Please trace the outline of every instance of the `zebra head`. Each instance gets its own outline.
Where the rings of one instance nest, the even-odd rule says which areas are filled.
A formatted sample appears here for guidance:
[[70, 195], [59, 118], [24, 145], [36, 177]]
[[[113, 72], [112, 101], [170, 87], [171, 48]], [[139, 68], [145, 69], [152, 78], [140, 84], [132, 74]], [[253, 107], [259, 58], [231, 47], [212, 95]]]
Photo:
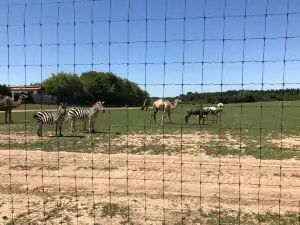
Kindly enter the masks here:
[[93, 109], [94, 107], [94, 111], [96, 112], [100, 112], [104, 113], [105, 111], [103, 106], [104, 102], [103, 100], [103, 102], [99, 101], [95, 103]]
[[60, 103], [57, 107], [57, 111], [63, 115], [64, 117], [66, 114], [66, 105], [68, 104], [61, 102], [63, 103]]
[[105, 111], [104, 107], [105, 101], [102, 101], [102, 112], [105, 113]]

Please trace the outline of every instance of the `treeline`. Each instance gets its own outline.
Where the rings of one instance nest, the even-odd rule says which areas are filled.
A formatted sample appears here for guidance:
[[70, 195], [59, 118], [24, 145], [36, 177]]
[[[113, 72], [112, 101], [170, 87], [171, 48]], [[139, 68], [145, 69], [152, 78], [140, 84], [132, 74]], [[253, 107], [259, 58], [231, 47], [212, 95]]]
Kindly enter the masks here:
[[214, 104], [220, 102], [225, 104], [230, 103], [239, 103], [243, 102], [246, 103], [263, 101], [267, 102], [268, 101], [287, 101], [300, 100], [300, 89], [284, 89], [272, 90], [274, 89], [266, 90], [232, 90], [224, 92], [200, 93], [194, 92], [188, 92], [184, 94], [177, 96], [178, 98], [185, 102], [200, 102]]
[[44, 93], [57, 96], [57, 102], [67, 102], [68, 104], [81, 105], [87, 105], [98, 100], [104, 101], [111, 105], [141, 105], [145, 98], [149, 98], [149, 93], [143, 90], [135, 83], [117, 76], [113, 73], [105, 72], [88, 71], [82, 73], [80, 76], [72, 73], [59, 73], [53, 74], [41, 83]]
[[0, 84], [0, 94], [4, 96], [12, 96], [12, 94], [10, 88], [4, 84], [2, 84], [4, 85]]

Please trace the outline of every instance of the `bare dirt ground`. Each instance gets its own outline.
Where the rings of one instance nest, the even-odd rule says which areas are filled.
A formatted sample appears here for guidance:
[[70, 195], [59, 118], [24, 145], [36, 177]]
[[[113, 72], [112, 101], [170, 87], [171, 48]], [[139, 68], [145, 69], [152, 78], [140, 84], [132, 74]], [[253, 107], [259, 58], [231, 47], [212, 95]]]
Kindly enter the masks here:
[[295, 160], [287, 160], [283, 161], [269, 160], [260, 161], [251, 157], [236, 158], [232, 157], [213, 158], [201, 153], [196, 156], [185, 154], [179, 154], [171, 156], [143, 154], [139, 155], [129, 154], [96, 154], [61, 152], [51, 152], [12, 150], [0, 150], [0, 224], [4, 224], [14, 219], [15, 224], [141, 224], [162, 224], [163, 219], [168, 224], [174, 224], [181, 219], [181, 210], [185, 213], [189, 211], [199, 214], [199, 209], [208, 210], [217, 206], [230, 210], [238, 211], [239, 207], [243, 213], [262, 213], [267, 211], [284, 213], [288, 211], [298, 212], [300, 193], [299, 185], [300, 173], [300, 162]]
[[[127, 134], [119, 135], [115, 138], [110, 138], [110, 144], [113, 146], [124, 147], [124, 150], [128, 145], [131, 150], [139, 149], [146, 145], [147, 150], [145, 151], [151, 150], [152, 147], [162, 146], [164, 145], [166, 149], [170, 149], [180, 151], [184, 153], [197, 154], [204, 151], [203, 150], [206, 146], [223, 147], [234, 149], [238, 149], [246, 147], [246, 144], [236, 138], [229, 133], [220, 134], [204, 131], [200, 131], [202, 132], [185, 133], [176, 132], [164, 134], [140, 133], [131, 133]], [[32, 135], [28, 132], [10, 132], [10, 134], [3, 134], [0, 138], [0, 143], [8, 144], [9, 142], [14, 143], [36, 142], [41, 140], [45, 140], [49, 139], [49, 135], [54, 135], [54, 131], [48, 131], [45, 136], [41, 137], [35, 136], [37, 135]], [[109, 143], [99, 142], [95, 150], [102, 150], [108, 147]], [[97, 138], [101, 139], [101, 137], [97, 137]]]
[[213, 132], [201, 131], [202, 132], [184, 133], [176, 132], [164, 134], [146, 134], [140, 133], [121, 135], [114, 139], [113, 138], [111, 143], [115, 146], [128, 146], [132, 149], [142, 148], [140, 147], [146, 146], [147, 150], [151, 150], [151, 147], [160, 146], [164, 145], [166, 149], [176, 150], [183, 153], [196, 154], [203, 152], [205, 148], [209, 146], [220, 147], [225, 147], [233, 149], [238, 149], [246, 147], [246, 146], [242, 141], [237, 139], [230, 134], [229, 133], [219, 134]]
[[269, 142], [274, 144], [279, 147], [288, 148], [294, 149], [299, 151], [300, 149], [300, 136], [297, 136], [293, 135], [295, 136], [284, 137], [281, 139], [270, 139]]

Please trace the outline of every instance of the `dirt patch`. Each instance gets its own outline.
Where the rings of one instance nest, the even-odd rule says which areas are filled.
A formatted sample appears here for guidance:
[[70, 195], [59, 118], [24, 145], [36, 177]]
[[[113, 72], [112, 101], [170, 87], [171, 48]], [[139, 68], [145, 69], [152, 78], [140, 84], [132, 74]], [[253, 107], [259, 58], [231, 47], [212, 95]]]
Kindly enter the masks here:
[[206, 147], [225, 147], [235, 149], [240, 149], [240, 147], [246, 147], [246, 145], [238, 140], [232, 135], [230, 133], [226, 133], [221, 135], [210, 132], [205, 131], [201, 132], [187, 133], [182, 133], [177, 132], [164, 134], [136, 134], [121, 135], [113, 140], [112, 138], [112, 143], [116, 146], [129, 146], [134, 149], [135, 148], [139, 148], [145, 146], [165, 146], [166, 148], [181, 149], [181, 148], [185, 150], [184, 153], [193, 153], [193, 154], [201, 152]]
[[50, 138], [46, 136], [40, 137], [36, 136], [38, 135], [32, 136], [34, 135], [29, 135], [23, 132], [24, 133], [20, 132], [16, 133], [11, 132], [10, 135], [1, 135], [0, 142], [1, 143], [8, 144], [9, 142], [14, 143], [22, 144], [26, 142], [36, 142], [42, 140], [48, 139]]
[[274, 139], [270, 139], [267, 141], [274, 144], [278, 147], [288, 148], [293, 149], [299, 151], [300, 151], [300, 136], [291, 136], [287, 137], [283, 137], [282, 139], [280, 138]]
[[[44, 222], [55, 224], [63, 223], [68, 224], [100, 224], [161, 224], [164, 219], [169, 225], [179, 221], [182, 215], [197, 213], [200, 209], [206, 211], [211, 210], [218, 206], [226, 210], [232, 210], [236, 212], [240, 209], [242, 213], [252, 213], [277, 212], [280, 206], [280, 213], [291, 212], [298, 212], [299, 206], [300, 191], [296, 185], [299, 181], [299, 177], [294, 174], [300, 174], [300, 162], [295, 160], [266, 160], [262, 161], [249, 157], [234, 158], [224, 157], [210, 157], [202, 153], [197, 156], [179, 154], [171, 156], [161, 155], [150, 155], [146, 153], [142, 155], [126, 154], [99, 154], [31, 151], [13, 150], [9, 151], [1, 150], [0, 158], [0, 225], [13, 220], [17, 224], [44, 224]], [[281, 172], [285, 176], [278, 176]]]

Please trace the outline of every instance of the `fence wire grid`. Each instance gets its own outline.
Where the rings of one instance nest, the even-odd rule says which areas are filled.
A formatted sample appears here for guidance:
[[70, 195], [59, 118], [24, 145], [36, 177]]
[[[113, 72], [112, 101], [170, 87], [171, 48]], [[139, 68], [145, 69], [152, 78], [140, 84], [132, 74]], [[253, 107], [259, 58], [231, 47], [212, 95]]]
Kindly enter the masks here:
[[[1, 83], [11, 88], [16, 103], [7, 104], [10, 100], [3, 95], [0, 100], [0, 109], [5, 116], [10, 110], [13, 123], [2, 121], [0, 127], [2, 134], [0, 141], [0, 224], [197, 224], [300, 224], [300, 169], [299, 104], [300, 33], [297, 25], [300, 17], [300, 3], [295, 0], [274, 1], [268, 0], [222, 0], [218, 1], [196, 0], [90, 0], [33, 2], [27, 0], [23, 3], [0, 3], [0, 71]], [[45, 94], [57, 96], [57, 103], [67, 102], [67, 113], [73, 107], [88, 108], [97, 101], [104, 101], [105, 112], [100, 112], [95, 123], [95, 132], [90, 134], [88, 120], [84, 130], [82, 121], [77, 120], [75, 132], [69, 130], [70, 123], [63, 122], [62, 137], [55, 136], [55, 125], [43, 124], [43, 137], [37, 137], [38, 122], [33, 117], [37, 112], [47, 111], [42, 120], [55, 120], [56, 105], [45, 96], [23, 89], [32, 85], [41, 86]], [[189, 110], [204, 112], [202, 107], [213, 107], [200, 123], [196, 115], [186, 116]], [[164, 108], [155, 101], [160, 98], [169, 101]], [[149, 97], [149, 109], [141, 110], [144, 100]], [[156, 120], [150, 121], [156, 106], [158, 110]], [[111, 72], [120, 78], [107, 78]], [[161, 124], [164, 109], [166, 109], [164, 123]], [[27, 96], [24, 100], [17, 99], [23, 94]], [[18, 84], [25, 87], [14, 90]], [[175, 98], [182, 100], [177, 105]]]

